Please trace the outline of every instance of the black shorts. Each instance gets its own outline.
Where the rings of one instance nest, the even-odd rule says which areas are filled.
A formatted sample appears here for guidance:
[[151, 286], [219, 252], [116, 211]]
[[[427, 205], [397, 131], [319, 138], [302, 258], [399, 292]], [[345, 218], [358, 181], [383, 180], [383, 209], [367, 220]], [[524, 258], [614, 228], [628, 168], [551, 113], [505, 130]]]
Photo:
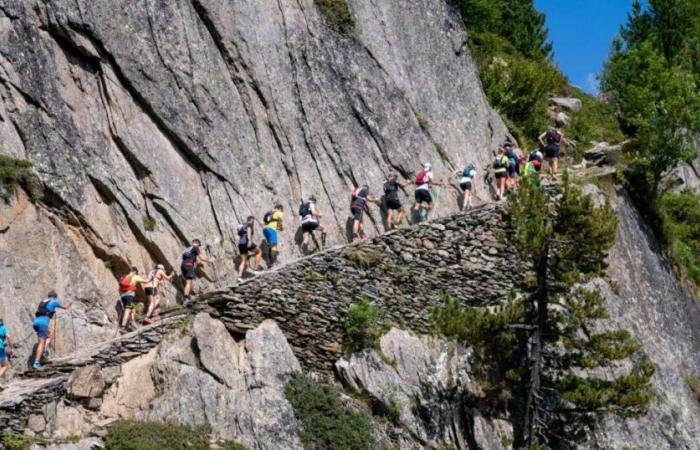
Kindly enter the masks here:
[[353, 220], [360, 221], [360, 223], [363, 219], [364, 209], [362, 208], [351, 208], [351, 213]]
[[187, 280], [193, 280], [195, 277], [195, 268], [196, 267], [183, 264], [182, 263], [181, 268], [182, 276]]
[[398, 198], [387, 198], [386, 201], [386, 208], [390, 210], [398, 210], [402, 208], [402, 205]]
[[560, 147], [557, 145], [550, 145], [545, 148], [545, 154], [546, 158], [558, 158], [560, 154]]
[[463, 191], [471, 191], [472, 189], [472, 183], [471, 181], [468, 181], [460, 183], [460, 187], [462, 190]]
[[145, 286], [144, 291], [147, 296], [152, 296], [157, 294], [157, 288], [151, 287], [146, 287]]
[[518, 173], [518, 169], [517, 164], [515, 160], [511, 159], [507, 168], [508, 175], [511, 177], [515, 175]]
[[240, 254], [243, 255], [254, 252], [257, 247], [255, 243], [250, 246], [247, 245], [249, 244], [239, 244], [238, 247]]
[[415, 199], [417, 203], [429, 203], [429, 205], [433, 201], [431, 193], [426, 189], [417, 189], [415, 192]]
[[316, 230], [319, 226], [321, 224], [317, 221], [310, 221], [308, 222], [302, 223], [301, 227], [303, 232], [312, 232]]
[[133, 309], [134, 305], [135, 295], [123, 295], [120, 297], [123, 307], [126, 309]]
[[495, 178], [498, 179], [505, 178], [507, 176], [507, 172], [506, 171], [503, 171], [499, 172], [495, 172]]

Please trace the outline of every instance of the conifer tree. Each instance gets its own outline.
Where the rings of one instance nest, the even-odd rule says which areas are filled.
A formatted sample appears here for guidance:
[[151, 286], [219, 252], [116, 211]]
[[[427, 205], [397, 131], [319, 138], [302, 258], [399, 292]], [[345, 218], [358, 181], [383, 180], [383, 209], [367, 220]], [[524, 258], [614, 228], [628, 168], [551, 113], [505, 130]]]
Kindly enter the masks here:
[[[510, 406], [515, 423], [516, 446], [528, 447], [541, 444], [556, 448], [585, 440], [601, 415], [609, 413], [624, 416], [644, 415], [653, 397], [650, 384], [654, 368], [627, 331], [601, 326], [608, 317], [602, 294], [586, 282], [604, 274], [606, 255], [614, 240], [617, 221], [610, 205], [596, 206], [590, 196], [584, 194], [565, 177], [560, 195], [547, 192], [535, 177], [527, 178], [509, 201], [509, 215], [513, 230], [511, 238], [521, 260], [526, 264], [528, 275], [515, 296], [496, 309], [465, 308], [452, 301], [433, 311], [434, 326], [439, 333], [459, 339], [474, 347], [481, 363], [492, 367], [488, 375], [502, 377], [489, 385], [502, 385], [512, 398]], [[631, 369], [623, 369], [624, 362], [631, 362]]]

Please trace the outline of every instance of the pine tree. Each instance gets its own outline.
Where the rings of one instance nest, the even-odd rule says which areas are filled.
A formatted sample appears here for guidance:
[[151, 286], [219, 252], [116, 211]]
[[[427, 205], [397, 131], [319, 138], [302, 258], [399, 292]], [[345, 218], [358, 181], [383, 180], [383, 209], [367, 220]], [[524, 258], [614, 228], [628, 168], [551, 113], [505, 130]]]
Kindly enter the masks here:
[[[516, 294], [496, 310], [458, 307], [452, 302], [433, 311], [433, 321], [438, 332], [461, 340], [475, 347], [480, 362], [489, 366], [488, 375], [502, 377], [489, 384], [504, 387], [510, 400], [511, 413], [515, 420], [516, 445], [527, 447], [538, 443], [554, 447], [572, 445], [586, 438], [601, 415], [609, 413], [624, 416], [642, 416], [653, 398], [650, 381], [655, 369], [626, 330], [604, 328], [601, 322], [608, 318], [602, 295], [586, 282], [604, 274], [606, 254], [613, 243], [617, 221], [610, 205], [596, 206], [590, 196], [584, 194], [565, 177], [560, 195], [545, 191], [537, 178], [526, 179], [509, 202], [509, 215], [513, 230], [511, 241], [529, 272]], [[631, 362], [632, 369], [623, 369], [624, 362]]]

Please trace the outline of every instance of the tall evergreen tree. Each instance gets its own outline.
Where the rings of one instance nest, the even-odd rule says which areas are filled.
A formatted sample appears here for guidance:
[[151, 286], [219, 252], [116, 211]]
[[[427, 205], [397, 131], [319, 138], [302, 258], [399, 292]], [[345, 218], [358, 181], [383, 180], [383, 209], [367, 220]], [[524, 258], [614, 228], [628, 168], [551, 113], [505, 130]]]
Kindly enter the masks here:
[[548, 39], [548, 31], [545, 25], [545, 15], [537, 11], [532, 0], [460, 0], [460, 6], [465, 23], [469, 32], [488, 32], [504, 37], [525, 57], [540, 60], [550, 60], [552, 52], [552, 46]]
[[[617, 221], [609, 204], [597, 207], [590, 196], [584, 194], [565, 177], [560, 196], [545, 191], [536, 178], [526, 179], [509, 203], [509, 215], [513, 228], [513, 242], [529, 273], [518, 294], [496, 310], [460, 307], [454, 300], [433, 312], [433, 321], [438, 332], [461, 340], [475, 347], [482, 363], [491, 366], [490, 377], [502, 374], [501, 379], [490, 384], [505, 387], [513, 398], [511, 412], [515, 418], [516, 445], [527, 447], [540, 443], [556, 448], [574, 444], [585, 439], [601, 415], [609, 413], [624, 416], [644, 415], [652, 398], [650, 381], [655, 369], [626, 330], [603, 328], [601, 322], [608, 318], [601, 293], [584, 283], [604, 273], [606, 254], [614, 240]], [[623, 363], [632, 361], [631, 368], [625, 371]]]

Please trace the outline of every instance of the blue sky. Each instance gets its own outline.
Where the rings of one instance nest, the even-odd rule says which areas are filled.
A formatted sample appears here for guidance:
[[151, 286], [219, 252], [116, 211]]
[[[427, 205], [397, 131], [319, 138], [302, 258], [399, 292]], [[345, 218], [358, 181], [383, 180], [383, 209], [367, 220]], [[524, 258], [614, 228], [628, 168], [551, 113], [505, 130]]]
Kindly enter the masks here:
[[546, 14], [550, 40], [553, 42], [556, 62], [573, 84], [591, 93], [595, 93], [597, 88], [596, 76], [602, 69], [603, 63], [607, 59], [613, 37], [618, 34], [620, 25], [625, 22], [633, 0], [535, 0], [536, 7]]

